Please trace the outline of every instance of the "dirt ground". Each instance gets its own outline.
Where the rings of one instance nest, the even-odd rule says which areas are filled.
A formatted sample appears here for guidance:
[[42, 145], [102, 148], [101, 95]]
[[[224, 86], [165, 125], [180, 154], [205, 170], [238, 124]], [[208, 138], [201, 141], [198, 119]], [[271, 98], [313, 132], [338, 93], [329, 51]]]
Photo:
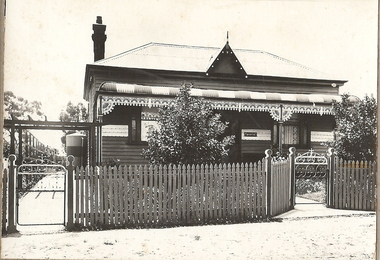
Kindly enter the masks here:
[[[274, 222], [188, 227], [180, 227], [161, 229], [141, 229], [75, 232], [63, 232], [63, 226], [46, 227], [42, 226], [26, 227], [18, 227], [21, 232], [1, 238], [1, 258], [9, 259], [13, 258], [46, 259], [179, 259], [320, 259], [374, 259], [375, 245], [375, 215], [371, 214], [327, 209], [323, 205], [311, 203], [303, 198], [297, 198], [296, 209], [282, 215], [283, 219]], [[63, 223], [63, 193], [36, 193], [30, 192], [20, 200], [19, 213], [19, 223]], [[45, 178], [43, 183], [59, 183], [54, 179], [49, 182]], [[345, 214], [345, 216], [334, 216], [334, 214]]]
[[230, 225], [216, 225], [193, 227], [181, 227], [162, 229], [149, 229], [119, 230], [76, 232], [71, 233], [60, 230], [52, 231], [24, 231], [1, 239], [1, 258], [66, 259], [198, 259], [341, 259], [374, 259], [375, 245], [375, 215], [355, 215], [353, 216], [327, 217], [292, 219], [284, 219], [280, 222], [236, 224]]

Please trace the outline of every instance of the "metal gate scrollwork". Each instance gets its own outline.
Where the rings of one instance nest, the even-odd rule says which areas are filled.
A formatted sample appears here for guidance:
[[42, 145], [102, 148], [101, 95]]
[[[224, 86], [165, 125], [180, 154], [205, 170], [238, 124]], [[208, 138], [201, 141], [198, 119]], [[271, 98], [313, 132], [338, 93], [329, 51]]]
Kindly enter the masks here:
[[[17, 185], [16, 189], [17, 221], [18, 225], [63, 225], [65, 222], [65, 197], [66, 175], [67, 171], [65, 167], [59, 164], [51, 164], [47, 161], [38, 159], [36, 160], [24, 160], [22, 165], [18, 166], [16, 175]], [[59, 216], [50, 221], [46, 207], [53, 209], [58, 208], [55, 213], [59, 214]], [[31, 209], [32, 211], [39, 210], [35, 215], [30, 214]], [[52, 205], [57, 203], [57, 205]]]
[[327, 173], [328, 161], [327, 157], [323, 154], [316, 153], [312, 148], [309, 151], [303, 154], [299, 154], [295, 159], [295, 171], [296, 179], [314, 179], [319, 180], [327, 178]]

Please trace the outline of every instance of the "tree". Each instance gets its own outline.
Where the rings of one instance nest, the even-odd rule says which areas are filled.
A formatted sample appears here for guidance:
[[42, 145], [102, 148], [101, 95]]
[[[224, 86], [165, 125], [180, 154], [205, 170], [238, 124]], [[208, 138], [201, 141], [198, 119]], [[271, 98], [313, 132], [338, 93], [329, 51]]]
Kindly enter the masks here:
[[196, 164], [217, 163], [221, 162], [224, 157], [228, 155], [229, 146], [234, 143], [234, 136], [221, 137], [228, 125], [228, 123], [221, 122], [221, 115], [213, 113], [210, 103], [200, 98], [192, 97], [190, 95], [192, 85], [188, 84], [183, 84], [175, 100], [174, 106], [169, 106], [159, 109], [158, 124], [158, 129], [152, 129], [148, 134], [148, 148], [143, 150], [142, 154], [144, 158], [149, 160], [151, 164]]
[[42, 118], [45, 115], [42, 111], [42, 107], [41, 102], [35, 101], [30, 102], [22, 97], [18, 97], [11, 91], [5, 91], [4, 94], [4, 104], [5, 118], [10, 120], [12, 116], [18, 119], [22, 119], [26, 120], [30, 117], [38, 119]]
[[[62, 122], [86, 122], [88, 119], [88, 114], [87, 109], [84, 105], [84, 104], [80, 102], [75, 105], [70, 101], [67, 104], [66, 109], [61, 111], [60, 113], [59, 120]], [[75, 133], [75, 131], [71, 130], [63, 130], [64, 134], [61, 138], [61, 141], [64, 146], [64, 148], [66, 148], [65, 143], [66, 145], [66, 136], [69, 134]]]
[[[4, 91], [4, 113], [5, 111], [4, 118], [7, 119], [13, 119], [11, 118], [22, 120], [36, 119], [41, 119], [44, 117], [44, 113], [42, 111], [42, 106], [41, 102], [35, 101], [30, 102], [22, 97], [16, 95], [11, 91]], [[10, 153], [10, 146], [11, 148], [10, 140], [11, 134], [10, 129], [4, 129], [7, 131], [3, 131], [3, 156], [7, 157]], [[15, 138], [16, 146], [18, 145], [18, 138]]]
[[86, 122], [88, 118], [87, 108], [80, 102], [76, 105], [74, 105], [70, 100], [67, 104], [66, 109], [61, 111], [59, 118], [60, 122]]
[[334, 147], [339, 157], [346, 160], [369, 160], [371, 161], [376, 159], [377, 121], [377, 103], [374, 97], [365, 96], [363, 100], [357, 99], [354, 102], [350, 94], [342, 94], [342, 102], [333, 101], [333, 106], [338, 135], [337, 139], [329, 144]]

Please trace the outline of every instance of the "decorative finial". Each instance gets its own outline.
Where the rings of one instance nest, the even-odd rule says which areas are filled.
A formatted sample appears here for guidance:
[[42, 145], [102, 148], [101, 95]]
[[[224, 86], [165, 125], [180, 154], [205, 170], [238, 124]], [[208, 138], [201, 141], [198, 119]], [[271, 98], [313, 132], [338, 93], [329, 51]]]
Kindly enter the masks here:
[[228, 30], [227, 33], [227, 43], [229, 43], [229, 39]]

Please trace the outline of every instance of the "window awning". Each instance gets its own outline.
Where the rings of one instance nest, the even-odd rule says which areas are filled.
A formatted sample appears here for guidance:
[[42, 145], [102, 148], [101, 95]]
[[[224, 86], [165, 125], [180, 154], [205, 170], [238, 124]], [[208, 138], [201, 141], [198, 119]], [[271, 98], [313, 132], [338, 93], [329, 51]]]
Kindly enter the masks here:
[[[333, 114], [331, 103], [335, 100], [340, 101], [340, 96], [333, 95], [301, 94], [269, 93], [245, 91], [236, 91], [214, 90], [191, 88], [191, 96], [201, 97], [210, 102], [213, 108], [217, 110], [257, 111], [269, 112], [274, 119], [278, 121], [285, 121], [289, 119], [293, 113], [316, 114], [322, 115], [325, 114]], [[179, 88], [159, 86], [146, 86], [134, 84], [126, 84], [110, 82], [105, 82], [99, 86], [99, 97], [101, 101], [100, 113], [105, 115], [111, 112], [115, 105], [158, 107], [169, 106], [174, 104], [174, 97], [179, 93]], [[116, 93], [121, 95], [115, 95]]]

